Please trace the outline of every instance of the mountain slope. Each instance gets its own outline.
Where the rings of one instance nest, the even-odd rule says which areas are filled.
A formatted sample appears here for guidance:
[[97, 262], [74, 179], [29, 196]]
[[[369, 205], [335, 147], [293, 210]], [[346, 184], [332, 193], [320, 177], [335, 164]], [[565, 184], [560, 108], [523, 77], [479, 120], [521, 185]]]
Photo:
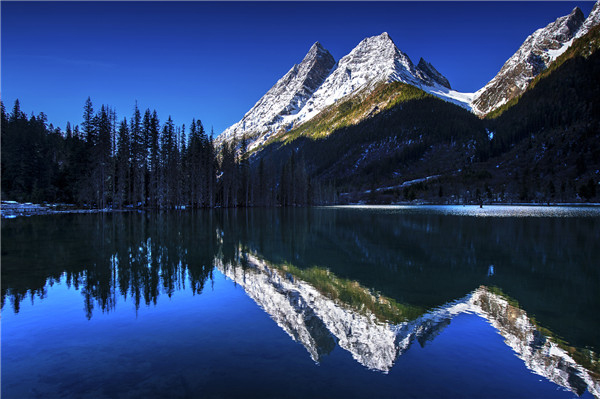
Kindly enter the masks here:
[[254, 164], [262, 160], [267, 170], [277, 171], [293, 155], [306, 164], [308, 174], [314, 179], [322, 181], [336, 181], [341, 190], [365, 190], [375, 187], [396, 185], [408, 180], [452, 172], [477, 158], [479, 145], [488, 141], [483, 122], [469, 111], [435, 97], [409, 84], [398, 82], [387, 83], [383, 82], [369, 93], [364, 92], [332, 105], [311, 120], [285, 133], [275, 136], [264, 146], [259, 148], [251, 159]]
[[[497, 118], [507, 110], [516, 105], [523, 97], [528, 98], [528, 92], [532, 90], [538, 83], [547, 77], [569, 60], [576, 58], [580, 58], [587, 59], [600, 48], [600, 26], [596, 24], [585, 36], [581, 36], [573, 42], [574, 43], [548, 67], [533, 79], [524, 93], [510, 100], [505, 104], [497, 108], [493, 111], [487, 114], [485, 118], [492, 119]], [[542, 101], [541, 97], [535, 101]]]
[[595, 26], [589, 33], [582, 37], [549, 68], [533, 81], [530, 88], [520, 98], [513, 100], [502, 114], [490, 120], [489, 125], [496, 133], [492, 142], [492, 154], [503, 154], [503, 164], [499, 169], [506, 174], [518, 169], [536, 169], [542, 174], [534, 177], [538, 180], [549, 184], [551, 180], [558, 181], [555, 185], [567, 184], [577, 191], [582, 183], [599, 180], [597, 171], [600, 167], [600, 51], [600, 26]]

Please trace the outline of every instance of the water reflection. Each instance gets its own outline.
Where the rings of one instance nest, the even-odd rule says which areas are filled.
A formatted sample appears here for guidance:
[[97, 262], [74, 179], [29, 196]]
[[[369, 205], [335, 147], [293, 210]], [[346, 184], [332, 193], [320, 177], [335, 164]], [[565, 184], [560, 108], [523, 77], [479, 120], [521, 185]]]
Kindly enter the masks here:
[[2, 306], [18, 313], [22, 300], [43, 301], [52, 285], [61, 280], [81, 293], [85, 317], [91, 320], [96, 312], [112, 312], [123, 298], [132, 301], [136, 306], [155, 306], [160, 295], [170, 297], [185, 289], [200, 295], [213, 280], [215, 268], [236, 283], [293, 339], [303, 345], [314, 362], [320, 362], [338, 346], [346, 351], [360, 364], [375, 371], [390, 372], [397, 360], [416, 343], [423, 345], [437, 337], [458, 314], [473, 313], [487, 320], [530, 370], [579, 395], [587, 390], [600, 398], [598, 348], [600, 344], [600, 299], [597, 294], [600, 275], [596, 260], [600, 258], [600, 225], [597, 217], [571, 210], [567, 217], [525, 217], [483, 218], [414, 209], [341, 209], [260, 210], [157, 214], [57, 215], [5, 220], [2, 224]]
[[95, 309], [108, 313], [115, 308], [118, 296], [132, 299], [137, 310], [141, 304], [156, 304], [159, 295], [171, 296], [177, 291], [188, 287], [195, 293], [201, 293], [213, 270], [213, 260], [217, 245], [211, 214], [200, 214], [196, 219], [174, 214], [168, 217], [155, 217], [147, 215], [70, 215], [51, 217], [23, 218], [2, 222], [2, 308], [8, 300], [15, 312], [19, 312], [21, 302], [28, 297], [33, 302], [36, 298], [43, 299], [46, 295], [46, 287], [62, 280], [70, 287], [79, 290], [83, 296], [86, 317], [91, 318]]

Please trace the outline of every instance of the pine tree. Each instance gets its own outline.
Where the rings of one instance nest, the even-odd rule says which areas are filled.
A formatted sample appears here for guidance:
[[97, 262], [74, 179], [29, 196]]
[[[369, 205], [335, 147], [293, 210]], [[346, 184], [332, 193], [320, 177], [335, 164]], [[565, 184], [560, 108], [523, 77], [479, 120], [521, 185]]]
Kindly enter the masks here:
[[102, 105], [100, 113], [97, 116], [97, 142], [94, 148], [95, 171], [94, 174], [96, 183], [97, 201], [100, 208], [105, 208], [107, 205], [107, 181], [110, 167], [111, 145], [111, 135], [112, 127], [110, 117], [110, 110], [106, 107]]
[[161, 144], [160, 149], [160, 173], [161, 177], [159, 187], [159, 208], [169, 208], [173, 206], [175, 202], [174, 198], [175, 190], [175, 185], [177, 180], [176, 171], [177, 161], [176, 144], [174, 124], [170, 115], [163, 128], [160, 140]]
[[241, 184], [240, 185], [241, 190], [240, 197], [242, 206], [247, 207], [249, 206], [250, 180], [250, 168], [249, 159], [247, 138], [245, 133], [244, 133], [241, 140], [240, 147], [239, 164]]
[[151, 205], [156, 208], [158, 206], [160, 171], [160, 162], [159, 135], [160, 124], [156, 110], [155, 109], [151, 115], [149, 109], [145, 112], [144, 119], [144, 124], [148, 142], [149, 158], [148, 170], [149, 172], [148, 195]]
[[86, 141], [91, 148], [95, 143], [95, 133], [94, 112], [91, 99], [89, 96], [86, 101], [84, 106], [83, 121], [82, 126], [83, 132]]
[[147, 156], [147, 149], [142, 130], [142, 118], [136, 102], [132, 119], [130, 123], [130, 134], [132, 158], [132, 170], [131, 174], [133, 182], [132, 189], [133, 190], [132, 197], [135, 206], [146, 204], [145, 181], [145, 171], [144, 167]]
[[116, 163], [116, 176], [117, 182], [116, 199], [117, 207], [122, 208], [125, 203], [129, 202], [128, 196], [130, 192], [130, 144], [128, 124], [126, 119], [123, 119], [120, 125], [117, 144]]

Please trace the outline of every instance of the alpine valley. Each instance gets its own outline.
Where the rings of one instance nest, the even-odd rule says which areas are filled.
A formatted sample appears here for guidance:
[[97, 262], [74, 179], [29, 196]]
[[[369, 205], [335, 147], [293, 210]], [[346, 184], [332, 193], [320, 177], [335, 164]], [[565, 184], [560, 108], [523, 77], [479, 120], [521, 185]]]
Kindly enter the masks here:
[[[335, 203], [389, 203], [415, 200], [448, 203], [513, 202], [552, 202], [593, 201], [600, 192], [597, 188], [600, 172], [600, 3], [596, 2], [587, 19], [579, 8], [532, 33], [506, 62], [494, 78], [474, 94], [455, 91], [446, 77], [425, 59], [415, 63], [396, 46], [392, 38], [386, 33], [364, 39], [348, 54], [336, 61], [320, 42], [314, 44], [299, 64], [293, 66], [241, 119], [216, 138], [216, 145], [246, 155], [254, 178], [277, 189], [282, 205], [302, 203], [294, 183], [298, 181], [310, 188], [332, 187]], [[320, 202], [324, 196], [313, 191], [314, 202]]]

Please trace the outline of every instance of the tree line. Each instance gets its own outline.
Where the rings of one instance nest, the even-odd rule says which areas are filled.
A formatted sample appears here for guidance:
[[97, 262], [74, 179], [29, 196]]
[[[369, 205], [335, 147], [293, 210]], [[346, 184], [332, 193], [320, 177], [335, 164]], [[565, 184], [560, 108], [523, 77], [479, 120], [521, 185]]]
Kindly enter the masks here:
[[84, 105], [81, 126], [67, 123], [64, 131], [48, 122], [44, 113], [27, 117], [17, 99], [10, 114], [1, 104], [2, 142], [2, 196], [4, 200], [72, 203], [93, 208], [109, 208], [119, 209], [130, 207], [161, 209], [267, 206], [301, 206], [332, 201], [335, 196], [333, 186], [328, 184], [326, 196], [320, 184], [310, 180], [303, 161], [295, 159], [293, 154], [279, 165], [265, 165], [263, 161], [254, 161], [249, 151], [247, 137], [224, 143], [221, 147], [215, 144], [213, 131], [208, 133], [200, 119], [193, 119], [188, 127], [176, 125], [170, 116], [161, 124], [156, 110], [147, 109], [143, 112], [135, 105], [132, 117], [118, 120], [115, 109], [104, 104], [96, 112], [89, 96]]

